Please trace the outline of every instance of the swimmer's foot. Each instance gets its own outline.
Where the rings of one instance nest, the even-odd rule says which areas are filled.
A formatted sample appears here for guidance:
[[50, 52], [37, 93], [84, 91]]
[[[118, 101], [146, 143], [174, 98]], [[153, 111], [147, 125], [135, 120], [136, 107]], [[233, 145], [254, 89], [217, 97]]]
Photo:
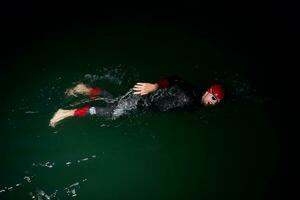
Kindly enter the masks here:
[[70, 117], [74, 115], [74, 111], [76, 110], [69, 110], [59, 109], [54, 115], [50, 121], [49, 126], [53, 127], [54, 128], [57, 124], [59, 122], [64, 119], [68, 117]]
[[82, 83], [77, 84], [75, 87], [68, 89], [67, 89], [65, 93], [67, 97], [70, 96], [75, 96], [75, 98], [78, 94], [85, 95], [89, 95], [90, 92], [92, 88], [90, 88], [84, 84]]

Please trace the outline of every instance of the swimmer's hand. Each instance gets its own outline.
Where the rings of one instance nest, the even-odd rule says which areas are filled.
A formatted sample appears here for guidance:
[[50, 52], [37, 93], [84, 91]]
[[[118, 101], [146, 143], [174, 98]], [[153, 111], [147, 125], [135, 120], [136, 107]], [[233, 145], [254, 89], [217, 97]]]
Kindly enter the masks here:
[[155, 84], [149, 83], [136, 83], [133, 89], [135, 91], [134, 94], [142, 95], [146, 95], [157, 90], [158, 89], [158, 85], [156, 82]]

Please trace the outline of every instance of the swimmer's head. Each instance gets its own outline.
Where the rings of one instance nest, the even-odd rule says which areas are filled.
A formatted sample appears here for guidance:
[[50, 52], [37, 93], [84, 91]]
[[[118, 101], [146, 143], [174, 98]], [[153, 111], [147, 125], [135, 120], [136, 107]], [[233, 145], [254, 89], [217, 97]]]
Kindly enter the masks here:
[[220, 102], [224, 97], [224, 90], [222, 85], [218, 84], [212, 84], [203, 95], [201, 99], [201, 103], [206, 106], [213, 106]]

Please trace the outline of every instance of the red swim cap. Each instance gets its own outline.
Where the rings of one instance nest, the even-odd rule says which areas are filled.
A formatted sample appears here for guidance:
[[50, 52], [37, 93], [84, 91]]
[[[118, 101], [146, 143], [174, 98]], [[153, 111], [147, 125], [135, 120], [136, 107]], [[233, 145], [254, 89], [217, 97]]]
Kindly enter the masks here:
[[215, 84], [211, 86], [207, 91], [215, 96], [218, 100], [222, 100], [224, 97], [224, 90], [222, 85], [219, 84]]

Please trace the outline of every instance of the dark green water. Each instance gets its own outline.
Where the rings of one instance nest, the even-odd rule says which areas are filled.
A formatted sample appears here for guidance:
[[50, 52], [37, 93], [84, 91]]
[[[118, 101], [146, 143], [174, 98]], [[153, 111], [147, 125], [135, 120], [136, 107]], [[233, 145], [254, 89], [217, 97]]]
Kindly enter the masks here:
[[[267, 188], [270, 184], [279, 149], [274, 128], [263, 106], [265, 100], [254, 92], [257, 88], [253, 87], [250, 81], [243, 78], [248, 73], [243, 67], [247, 63], [243, 59], [231, 60], [226, 57], [224, 52], [213, 45], [217, 42], [204, 35], [193, 34], [171, 27], [155, 27], [131, 25], [118, 25], [99, 28], [82, 27], [75, 31], [36, 40], [26, 47], [26, 51], [19, 54], [13, 66], [14, 76], [9, 80], [10, 86], [7, 96], [3, 97], [3, 111], [1, 119], [1, 162], [0, 199], [47, 199], [47, 195], [52, 199], [249, 199], [263, 199]], [[53, 129], [48, 126], [49, 120], [58, 108], [67, 107], [78, 100], [69, 100], [64, 98], [64, 91], [78, 81], [86, 81], [107, 89], [116, 95], [124, 94], [138, 81], [146, 81], [153, 82], [169, 74], [179, 74], [184, 78], [198, 85], [217, 80], [225, 84], [229, 97], [220, 105], [211, 109], [204, 109], [191, 112], [145, 113], [112, 121], [100, 118], [68, 119]]]

